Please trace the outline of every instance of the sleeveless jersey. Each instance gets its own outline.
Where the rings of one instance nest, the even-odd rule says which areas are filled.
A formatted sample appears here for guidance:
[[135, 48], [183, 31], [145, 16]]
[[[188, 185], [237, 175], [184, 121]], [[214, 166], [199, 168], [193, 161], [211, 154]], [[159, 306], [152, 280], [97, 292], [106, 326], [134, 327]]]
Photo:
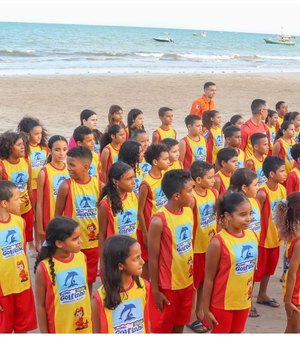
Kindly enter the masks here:
[[14, 183], [18, 188], [20, 192], [21, 206], [21, 215], [25, 214], [32, 209], [31, 200], [30, 202], [28, 191], [29, 169], [29, 164], [24, 158], [20, 158], [18, 163], [14, 164], [9, 162], [10, 161], [4, 160], [0, 161], [0, 166], [2, 169], [2, 176], [3, 180], [8, 180]]
[[149, 322], [149, 314], [148, 310], [149, 306], [149, 300], [150, 286], [149, 282], [141, 278], [139, 278], [142, 288], [139, 288], [134, 280], [128, 289], [128, 290], [121, 292], [121, 302], [115, 309], [111, 310], [105, 307], [105, 300], [106, 294], [103, 286], [100, 287], [94, 295], [99, 313], [101, 328], [99, 333], [122, 334], [129, 334], [150, 333], [150, 329], [148, 328]]
[[31, 185], [32, 189], [37, 189], [37, 179], [39, 172], [44, 166], [46, 161], [47, 155], [47, 149], [46, 147], [36, 146], [29, 145], [29, 158], [31, 166], [32, 171], [31, 172]]
[[300, 141], [300, 129], [299, 127], [297, 132], [295, 128], [295, 134], [293, 138], [293, 141], [294, 139], [295, 143], [299, 143]]
[[25, 252], [26, 248], [25, 235], [25, 222], [21, 217], [9, 213], [9, 219], [6, 221], [0, 221], [0, 296], [4, 296], [23, 292], [31, 287], [29, 267]]
[[[139, 192], [139, 188], [144, 176], [142, 170], [142, 169], [140, 165], [136, 167], [135, 178], [135, 184], [133, 192], [134, 191], [138, 196]], [[142, 163], [138, 163], [140, 164]]]
[[204, 137], [206, 138], [207, 144], [207, 161], [212, 164], [215, 164], [217, 159], [217, 155], [218, 151], [222, 149], [224, 147], [224, 143], [223, 139], [222, 130], [219, 126], [218, 128], [212, 128], [204, 132]]
[[119, 154], [119, 150], [115, 149], [111, 144], [109, 144], [103, 149], [107, 149], [109, 152], [109, 154], [107, 162], [107, 167], [106, 174], [108, 177], [108, 173], [111, 166], [118, 161]]
[[166, 171], [166, 172], [172, 170], [183, 169], [183, 165], [182, 165], [181, 161], [177, 160], [178, 161], [174, 161], [169, 167]]
[[99, 155], [100, 153], [101, 146], [100, 143], [96, 143], [95, 141], [94, 148], [94, 152]]
[[278, 116], [277, 124], [280, 126], [278, 127], [280, 127], [284, 120], [284, 117], [282, 117]]
[[288, 195], [294, 192], [300, 192], [300, 170], [296, 167], [292, 169], [288, 175], [286, 182], [286, 186], [287, 194]]
[[190, 138], [189, 136], [185, 136], [183, 139], [185, 142], [186, 146], [186, 150], [185, 157], [183, 162], [183, 166], [185, 170], [189, 170], [192, 164], [195, 160], [206, 161], [207, 149], [207, 145], [206, 140], [203, 136], [199, 136], [199, 141], [195, 141]]
[[64, 212], [65, 216], [72, 218], [79, 223], [80, 228], [81, 232], [82, 245], [82, 249], [88, 249], [98, 247], [98, 231], [99, 233], [98, 214], [97, 203], [100, 195], [99, 182], [95, 177], [90, 177], [90, 181], [86, 184], [80, 184], [71, 178], [66, 180], [69, 187], [69, 189]]
[[51, 219], [55, 218], [55, 208], [58, 191], [60, 184], [65, 180], [69, 178], [69, 174], [66, 165], [64, 165], [63, 169], [58, 169], [54, 167], [50, 162], [42, 170], [45, 174], [44, 189], [43, 212], [43, 225], [45, 229]]
[[193, 228], [193, 214], [191, 208], [187, 207], [184, 207], [182, 213], [176, 213], [172, 212], [166, 207], [164, 207], [159, 210], [155, 216], [161, 219], [163, 226], [161, 237], [160, 253], [159, 258], [159, 286], [164, 289], [175, 290], [183, 289], [193, 284], [193, 250], [192, 246]]
[[273, 191], [268, 186], [266, 182], [259, 190], [264, 191], [266, 195], [266, 199], [262, 207], [261, 214], [261, 229], [260, 240], [259, 245], [265, 248], [275, 248], [280, 246], [279, 234], [277, 228], [275, 224], [275, 211], [277, 204], [286, 198], [286, 190], [283, 185], [279, 184], [277, 189]]
[[253, 281], [254, 272], [256, 265], [258, 250], [258, 242], [257, 237], [253, 231], [249, 230], [244, 230], [243, 235], [239, 237], [234, 235], [223, 229], [214, 237], [219, 240], [221, 249], [219, 268], [214, 281], [214, 285], [211, 297], [211, 305], [212, 307], [224, 310], [240, 310], [252, 307], [251, 306], [251, 300]]
[[46, 292], [45, 303], [47, 314], [47, 320], [49, 333], [92, 333], [91, 306], [90, 297], [87, 282], [87, 272], [85, 256], [82, 252], [71, 254], [68, 259], [64, 259], [53, 257], [55, 272], [55, 286], [52, 285], [51, 271], [48, 259], [43, 260], [39, 265], [42, 269], [46, 287]]
[[194, 253], [206, 253], [209, 244], [212, 237], [216, 234], [216, 230], [217, 226], [215, 213], [214, 212], [214, 206], [216, 202], [217, 196], [215, 189], [207, 189], [204, 196], [199, 195], [194, 189], [193, 191], [193, 195], [195, 199], [195, 203], [193, 211], [194, 219]]
[[253, 166], [251, 170], [252, 170], [257, 174], [258, 178], [258, 186], [261, 186], [266, 183], [267, 179], [266, 176], [265, 176], [262, 168], [264, 160], [266, 157], [267, 156], [263, 156], [263, 161], [258, 160], [254, 155], [249, 159], [252, 161]]
[[230, 184], [230, 177], [229, 177], [225, 175], [220, 171], [218, 171], [215, 176], [216, 178], [217, 176], [220, 180], [220, 184], [219, 195], [221, 195], [226, 192]]
[[291, 155], [291, 149], [294, 144], [296, 144], [295, 140], [293, 138], [291, 143], [289, 143], [282, 138], [279, 138], [278, 141], [280, 145], [281, 146], [280, 151], [278, 156], [284, 160], [287, 174], [293, 169], [295, 161], [294, 160]]
[[269, 141], [270, 151], [272, 151], [276, 135], [277, 131], [276, 132], [276, 128], [275, 126], [269, 127], [267, 124], [266, 126], [268, 130], [267, 129], [267, 134]]
[[238, 154], [238, 158], [237, 169], [244, 168], [245, 166], [245, 155], [244, 151], [238, 148], [235, 148]]
[[140, 167], [142, 171], [142, 175], [145, 176], [150, 170], [152, 166], [148, 163], [146, 161], [144, 157], [141, 163], [139, 163], [139, 167]]
[[101, 174], [101, 164], [99, 156], [96, 152], [92, 151], [92, 161], [89, 168], [88, 172], [90, 176], [95, 177], [99, 180], [102, 178], [99, 179], [99, 171]]
[[252, 208], [252, 221], [249, 226], [249, 229], [254, 231], [258, 237], [259, 240], [261, 228], [261, 208], [259, 203], [257, 199], [250, 197], [252, 198], [248, 198]]
[[172, 128], [171, 127], [167, 130], [165, 130], [159, 127], [154, 131], [158, 134], [159, 138], [158, 142], [160, 143], [163, 139], [168, 138], [176, 139], [177, 135], [176, 131]]

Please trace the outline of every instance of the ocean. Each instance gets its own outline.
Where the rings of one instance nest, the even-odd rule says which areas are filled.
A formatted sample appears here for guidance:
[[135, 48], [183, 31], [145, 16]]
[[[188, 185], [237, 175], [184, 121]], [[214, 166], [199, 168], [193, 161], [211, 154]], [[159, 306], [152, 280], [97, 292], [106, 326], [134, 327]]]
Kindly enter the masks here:
[[[202, 36], [200, 30], [167, 29], [131, 27], [47, 24], [15, 23], [0, 23], [0, 75], [51, 74], [93, 74], [152, 73], [225, 73], [300, 72], [300, 38], [295, 46], [276, 45], [266, 44], [262, 38], [276, 38], [276, 35], [212, 31], [207, 31], [206, 36]], [[171, 37], [175, 42], [156, 42], [152, 37]]]

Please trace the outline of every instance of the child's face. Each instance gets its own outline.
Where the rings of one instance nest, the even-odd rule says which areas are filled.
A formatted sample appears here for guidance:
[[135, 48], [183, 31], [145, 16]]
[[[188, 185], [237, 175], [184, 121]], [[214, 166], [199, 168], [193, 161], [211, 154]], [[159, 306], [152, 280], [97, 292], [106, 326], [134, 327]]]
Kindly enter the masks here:
[[56, 241], [56, 246], [66, 252], [71, 253], [78, 253], [81, 249], [82, 241], [80, 237], [80, 230], [79, 226], [73, 231], [72, 235], [65, 240], [63, 241]]
[[288, 113], [288, 104], [284, 102], [284, 103], [281, 104], [279, 109], [278, 112], [279, 114], [284, 115]]
[[169, 152], [162, 152], [160, 155], [158, 160], [154, 160], [153, 162], [154, 166], [155, 164], [159, 170], [163, 171], [167, 170], [170, 165], [169, 156]]
[[252, 208], [249, 202], [245, 201], [236, 206], [236, 210], [234, 212], [230, 213], [226, 212], [225, 214], [225, 218], [227, 221], [229, 226], [234, 229], [237, 230], [244, 230], [248, 228], [252, 220]]
[[86, 120], [83, 120], [83, 125], [87, 126], [88, 127], [92, 130], [95, 130], [97, 127], [97, 115], [95, 114], [91, 116]]
[[141, 248], [139, 243], [135, 242], [130, 248], [129, 254], [124, 263], [119, 263], [119, 270], [123, 272], [128, 275], [140, 276], [142, 273], [144, 263], [145, 263], [141, 256]]
[[188, 129], [190, 134], [195, 137], [201, 135], [202, 131], [202, 125], [203, 127], [202, 120], [196, 120], [193, 125], [188, 125]]
[[168, 111], [166, 112], [165, 112], [164, 116], [160, 117], [160, 118], [162, 122], [162, 124], [169, 126], [171, 126], [173, 122], [173, 111]]
[[30, 131], [29, 135], [29, 139], [30, 143], [34, 145], [38, 145], [41, 141], [42, 137], [42, 127], [40, 126], [36, 126]]
[[20, 215], [20, 205], [21, 207], [20, 193], [18, 189], [17, 188], [13, 188], [15, 189], [12, 189], [12, 196], [8, 201], [4, 201], [6, 202], [6, 210], [10, 213], [18, 215]]
[[112, 116], [113, 120], [115, 124], [121, 124], [119, 123], [123, 122], [123, 111], [121, 110], [118, 111], [113, 113]]
[[172, 146], [170, 150], [169, 151], [169, 161], [172, 162], [177, 161], [179, 158], [179, 146], [178, 144], [173, 146]]
[[144, 124], [144, 117], [143, 113], [142, 113], [138, 115], [135, 119], [131, 127], [134, 128], [132, 127], [138, 128], [142, 128], [142, 127]]
[[240, 128], [242, 128], [240, 127], [244, 124], [244, 120], [245, 119], [242, 118], [238, 119], [238, 120], [234, 125]]
[[216, 127], [222, 126], [221, 125], [221, 113], [217, 113], [213, 119], [212, 117], [212, 125]]
[[80, 159], [72, 157], [67, 157], [67, 169], [71, 178], [76, 180], [81, 178], [85, 173], [88, 173], [88, 170], [90, 165], [88, 161], [83, 159]]
[[241, 132], [239, 131], [235, 132], [231, 137], [227, 138], [226, 137], [228, 144], [232, 147], [239, 148], [241, 144], [242, 139], [241, 138]]
[[278, 114], [276, 113], [277, 114], [273, 114], [273, 116], [269, 118], [268, 117], [268, 122], [271, 124], [269, 125], [276, 126], [278, 119]]
[[288, 128], [287, 129], [283, 131], [284, 136], [287, 138], [293, 138], [295, 134], [295, 128], [294, 124], [289, 124]]
[[276, 182], [282, 184], [280, 183], [284, 183], [287, 178], [287, 174], [286, 172], [285, 165], [283, 165], [279, 167], [276, 172], [271, 171], [270, 174], [271, 178]]
[[269, 144], [268, 139], [266, 136], [265, 138], [261, 138], [255, 146], [254, 144], [254, 150], [258, 152], [259, 154], [263, 155], [267, 155], [269, 150]]
[[118, 145], [122, 145], [124, 142], [126, 138], [126, 134], [124, 129], [120, 129], [120, 130], [116, 135], [112, 135], [111, 137], [113, 142]]
[[68, 149], [68, 147], [65, 141], [59, 140], [53, 144], [51, 151], [52, 159], [52, 160], [58, 162], [63, 162], [66, 160], [66, 156]]
[[193, 188], [193, 184], [192, 179], [184, 184], [184, 186], [182, 190], [179, 194], [179, 200], [182, 207], [186, 207], [190, 206], [193, 198], [192, 190]]
[[21, 138], [16, 141], [16, 142], [12, 147], [11, 155], [17, 158], [20, 158], [25, 156], [25, 148], [24, 143], [22, 138]]
[[137, 143], [138, 141], [141, 145], [143, 151], [146, 151], [147, 147], [148, 149], [149, 143], [149, 137], [147, 133], [142, 133], [137, 136]]
[[300, 126], [300, 115], [297, 115], [293, 121], [295, 128], [296, 129], [298, 129]]
[[215, 170], [213, 169], [211, 169], [206, 172], [206, 173], [202, 178], [200, 177], [196, 178], [196, 182], [201, 188], [206, 189], [210, 189], [214, 186], [215, 180]]
[[246, 186], [243, 187], [243, 193], [249, 198], [255, 198], [258, 190], [258, 178], [255, 178], [250, 185]]
[[94, 140], [94, 136], [91, 132], [91, 134], [85, 135], [83, 140], [82, 142], [78, 142], [78, 146], [79, 145], [83, 146], [87, 148], [91, 151], [95, 150], [94, 149], [95, 142]]
[[227, 172], [234, 173], [236, 171], [238, 164], [238, 157], [234, 157], [230, 159], [226, 162], [221, 162], [223, 163], [223, 167]]
[[117, 185], [121, 191], [122, 190], [124, 192], [131, 192], [134, 190], [135, 182], [135, 174], [133, 169], [130, 169], [123, 174], [119, 180], [116, 180]]

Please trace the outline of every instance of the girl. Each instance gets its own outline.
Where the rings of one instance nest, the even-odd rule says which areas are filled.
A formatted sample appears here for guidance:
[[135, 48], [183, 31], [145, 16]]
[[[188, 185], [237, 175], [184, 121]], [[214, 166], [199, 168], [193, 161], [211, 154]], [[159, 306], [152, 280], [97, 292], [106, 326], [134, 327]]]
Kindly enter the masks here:
[[258, 243], [257, 237], [253, 231], [248, 229], [251, 222], [251, 206], [249, 200], [242, 193], [230, 193], [217, 201], [217, 210], [219, 222], [223, 229], [216, 235], [212, 239], [207, 251], [203, 292], [203, 306], [205, 318], [209, 329], [214, 333], [241, 333], [244, 329], [251, 305], [253, 277], [257, 259]]
[[133, 191], [135, 183], [134, 179], [135, 177], [134, 171], [130, 165], [122, 162], [117, 162], [112, 165], [109, 172], [108, 183], [104, 188], [100, 196], [100, 202], [98, 212], [99, 225], [101, 225], [99, 233], [99, 243], [100, 251], [102, 251], [104, 243], [107, 237], [116, 234], [121, 234], [130, 236], [136, 239], [138, 202], [137, 196]]
[[16, 184], [20, 192], [21, 205], [20, 212], [26, 223], [25, 233], [26, 237], [26, 242], [28, 242], [31, 255], [34, 255], [36, 250], [33, 244], [33, 225], [34, 221], [33, 204], [33, 196], [31, 186], [31, 169], [28, 162], [25, 158], [25, 149], [23, 137], [26, 138], [23, 134], [7, 131], [0, 136], [0, 180], [8, 180]]
[[[149, 145], [149, 137], [146, 131], [142, 129], [135, 129], [133, 132], [132, 137], [131, 139], [137, 142], [141, 145], [141, 149], [144, 154]], [[140, 162], [139, 167], [141, 168], [143, 176], [147, 174], [150, 170], [151, 169], [151, 165], [150, 164], [146, 162], [145, 158], [143, 157], [142, 161]]]
[[141, 249], [139, 243], [134, 239], [128, 236], [122, 235], [116, 235], [109, 238], [105, 243], [103, 251], [103, 270], [102, 285], [94, 295], [93, 308], [93, 327], [95, 333], [112, 333], [116, 334], [125, 333], [129, 334], [138, 333], [150, 333], [149, 318], [149, 283], [140, 277], [144, 262], [141, 256]]
[[205, 128], [204, 136], [207, 141], [207, 161], [213, 165], [216, 163], [217, 153], [220, 149], [222, 149], [224, 145], [222, 131], [220, 127], [221, 121], [221, 115], [217, 110], [208, 111], [204, 112], [203, 117], [203, 125]]
[[300, 218], [299, 220], [300, 212], [300, 193], [298, 192], [288, 196], [286, 202], [279, 202], [276, 211], [276, 221], [280, 236], [287, 244], [286, 254], [288, 258], [288, 268], [284, 280], [283, 288], [285, 307], [287, 318], [287, 324], [285, 333], [299, 333], [300, 325], [300, 304], [299, 300], [300, 274]]
[[289, 121], [292, 123], [294, 123], [295, 128], [295, 132], [294, 139], [296, 143], [299, 143], [300, 141], [300, 113], [296, 111], [294, 112], [290, 112], [285, 116], [284, 121]]
[[138, 129], [145, 129], [144, 126], [144, 116], [142, 111], [138, 109], [133, 109], [129, 111], [127, 118], [127, 122], [128, 138], [131, 138], [133, 130]]
[[82, 242], [80, 238], [80, 229], [78, 223], [70, 218], [66, 217], [57, 217], [49, 222], [46, 231], [46, 239], [38, 255], [34, 268], [34, 273], [36, 273], [35, 284], [35, 295], [39, 328], [42, 333], [92, 333], [91, 312], [91, 305], [87, 282], [87, 271], [85, 255], [80, 250]]
[[269, 108], [268, 113], [268, 114], [265, 121], [268, 131], [267, 129], [267, 134], [269, 141], [269, 155], [272, 155], [272, 151], [276, 135], [277, 129], [276, 131], [276, 127], [278, 123], [278, 115], [277, 111], [271, 110]]
[[107, 182], [107, 178], [108, 172], [112, 164], [114, 164], [118, 159], [119, 151], [121, 146], [125, 140], [125, 130], [119, 125], [113, 124], [115, 125], [110, 126], [107, 133], [104, 134], [101, 143], [101, 153], [102, 175], [102, 182], [105, 183]]
[[224, 132], [224, 130], [228, 127], [233, 125], [238, 127], [239, 129], [244, 124], [244, 120], [242, 116], [238, 114], [234, 115], [233, 115], [228, 122], [225, 123], [222, 129], [223, 134]]
[[70, 177], [65, 162], [68, 148], [67, 141], [63, 136], [55, 135], [49, 139], [48, 144], [49, 154], [46, 166], [43, 167], [38, 176], [37, 183], [37, 194], [36, 217], [37, 233], [42, 242], [44, 241], [46, 227], [51, 219], [55, 218], [55, 209], [56, 199], [59, 187], [59, 185], [66, 179]]
[[112, 105], [109, 109], [108, 117], [108, 121], [109, 123], [106, 128], [104, 133], [108, 132], [109, 128], [114, 124], [119, 125], [123, 128], [125, 129], [126, 136], [126, 140], [128, 139], [128, 135], [126, 129], [126, 127], [123, 121], [123, 109], [118, 105]]

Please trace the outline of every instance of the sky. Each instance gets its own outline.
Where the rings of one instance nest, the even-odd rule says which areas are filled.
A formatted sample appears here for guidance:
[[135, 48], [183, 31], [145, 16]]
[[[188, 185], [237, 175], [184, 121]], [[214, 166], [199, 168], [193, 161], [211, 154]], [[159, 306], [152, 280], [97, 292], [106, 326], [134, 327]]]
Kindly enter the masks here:
[[195, 1], [190, 0], [182, 1], [159, 0], [117, 1], [88, 0], [84, 1], [59, 0], [19, 1], [12, 0], [8, 1], [0, 0], [0, 22], [28, 22], [51, 23], [82, 24], [124, 26], [133, 26], [167, 28], [178, 28], [198, 30], [209, 30], [279, 34], [280, 33], [300, 35], [300, 26], [299, 22], [300, 4], [299, 0], [286, 2], [278, 1], [254, 0], [250, 2], [242, 0], [238, 1], [218, 1], [214, 0], [206, 1], [199, 0]]

